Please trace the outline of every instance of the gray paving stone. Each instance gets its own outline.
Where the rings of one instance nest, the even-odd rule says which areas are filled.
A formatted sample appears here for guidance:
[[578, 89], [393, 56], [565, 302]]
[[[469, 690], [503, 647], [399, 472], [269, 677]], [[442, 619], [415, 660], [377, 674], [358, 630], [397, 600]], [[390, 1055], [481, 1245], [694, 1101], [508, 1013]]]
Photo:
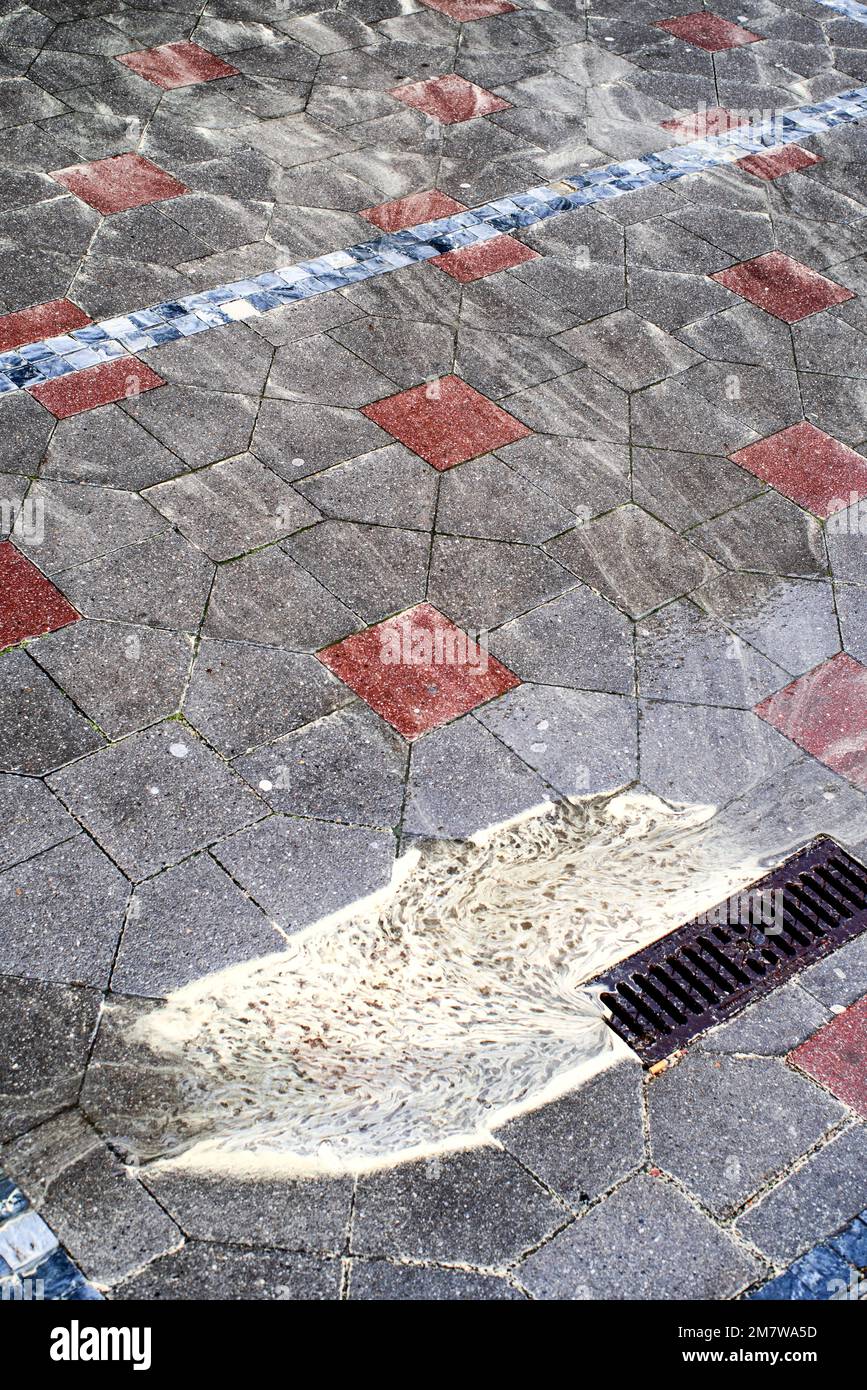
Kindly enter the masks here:
[[[0, 539], [7, 539], [16, 523], [21, 530], [20, 517], [16, 518], [22, 503], [31, 485], [31, 479], [21, 475], [4, 473], [0, 475]], [[36, 518], [37, 512], [28, 510], [28, 515], [31, 527]]]
[[432, 526], [436, 502], [438, 481], [436, 473], [416, 455], [399, 444], [393, 444], [304, 479], [297, 484], [297, 491], [328, 517], [349, 521], [424, 530]]
[[852, 1004], [867, 991], [867, 937], [862, 935], [839, 948], [828, 957], [810, 967], [799, 976], [800, 985], [827, 1007]]
[[530, 486], [521, 475], [492, 455], [465, 463], [442, 474], [435, 524], [439, 533], [538, 544], [574, 525], [574, 515], [540, 489]]
[[836, 579], [867, 587], [867, 501], [860, 501], [832, 514], [825, 524], [825, 533], [832, 568]]
[[88, 617], [117, 620], [179, 631], [195, 631], [200, 623], [214, 574], [214, 564], [176, 532], [171, 532], [83, 565], [59, 573], [56, 581], [72, 604]]
[[714, 563], [699, 550], [637, 506], [627, 505], [571, 531], [548, 544], [545, 550], [633, 618], [642, 617], [667, 600], [678, 597], [696, 588], [716, 570]]
[[863, 1125], [856, 1125], [824, 1146], [802, 1167], [786, 1178], [740, 1217], [735, 1228], [779, 1264], [784, 1265], [827, 1235], [835, 1232], [863, 1209], [867, 1190], [867, 1131]]
[[635, 448], [632, 452], [633, 495], [635, 502], [676, 530], [684, 531], [762, 493], [764, 485], [752, 475], [726, 459], [708, 454], [697, 454], [649, 448]]
[[247, 454], [158, 485], [145, 492], [146, 499], [190, 540], [215, 561], [230, 559], [285, 536], [319, 519], [319, 512], [281, 478], [251, 455]]
[[525, 764], [470, 716], [423, 737], [412, 749], [404, 824], [406, 833], [417, 836], [466, 838], [549, 803], [550, 795], [544, 783]]
[[718, 1215], [737, 1207], [809, 1149], [844, 1117], [844, 1107], [775, 1058], [713, 1057], [694, 1052], [677, 1065], [654, 1079], [649, 1089], [650, 1144], [653, 1161], [683, 1181], [710, 1211]]
[[728, 1299], [736, 1295], [764, 1271], [758, 1262], [668, 1183], [640, 1174], [529, 1257], [516, 1270], [517, 1281], [537, 1299], [580, 1300]]
[[176, 1252], [155, 1260], [139, 1273], [114, 1288], [112, 1294], [113, 1300], [152, 1301], [316, 1301], [337, 1300], [340, 1295], [341, 1262], [301, 1254], [276, 1252], [272, 1250], [242, 1250], [189, 1242]]
[[670, 800], [723, 805], [798, 759], [798, 748], [750, 711], [706, 706], [642, 701], [640, 727], [640, 773], [642, 782], [658, 795]]
[[158, 998], [209, 973], [283, 948], [284, 940], [255, 905], [249, 901], [225, 873], [207, 854], [200, 854], [138, 887], [131, 901], [112, 976], [112, 989], [118, 993]]
[[40, 781], [30, 778], [0, 775], [0, 870], [47, 849], [76, 834], [78, 827], [59, 802]]
[[459, 334], [455, 365], [456, 372], [471, 385], [489, 398], [495, 399], [523, 390], [575, 369], [574, 358], [550, 340], [513, 333], [493, 335], [463, 327]]
[[354, 1260], [352, 1266], [348, 1298], [352, 1301], [485, 1301], [520, 1300], [524, 1297], [502, 1277], [434, 1266], [417, 1266], [381, 1261], [366, 1261]]
[[636, 627], [636, 655], [640, 692], [644, 697], [711, 705], [723, 705], [751, 709], [768, 695], [790, 683], [787, 673], [686, 598], [668, 605], [640, 621]]
[[361, 702], [355, 702], [236, 762], [235, 767], [274, 809], [291, 814], [379, 827], [396, 825], [402, 808], [408, 749], [402, 739]]
[[677, 333], [678, 338], [713, 361], [761, 365], [765, 364], [788, 368], [795, 366], [790, 327], [752, 304], [742, 302], [689, 324]]
[[104, 1286], [126, 1277], [150, 1259], [179, 1247], [183, 1237], [175, 1224], [136, 1180], [128, 1174], [80, 1113], [75, 1111], [47, 1122], [3, 1150], [4, 1169], [19, 1183], [87, 1277]]
[[393, 442], [390, 436], [360, 413], [337, 406], [267, 400], [262, 403], [250, 448], [260, 459], [289, 481], [317, 472], [337, 462], [342, 462]]
[[571, 573], [534, 547], [492, 541], [436, 536], [433, 544], [427, 596], [430, 602], [459, 625], [475, 631], [497, 626], [573, 586]]
[[93, 989], [0, 977], [0, 1043], [6, 1061], [0, 1091], [0, 1141], [5, 1142], [76, 1102], [100, 1008], [101, 994]]
[[803, 401], [804, 414], [810, 422], [843, 443], [857, 447], [867, 436], [867, 391], [862, 381], [817, 373], [802, 373], [799, 377]]
[[861, 662], [867, 665], [867, 590], [849, 585], [837, 585], [835, 589], [837, 608], [842, 633], [844, 650]]
[[65, 763], [100, 746], [103, 741], [98, 732], [21, 649], [6, 651], [0, 658], [0, 767], [8, 772], [42, 773], [61, 766]]
[[324, 918], [388, 886], [395, 852], [394, 836], [382, 831], [277, 815], [257, 826], [221, 842], [212, 849], [216, 858], [283, 930], [291, 932]]
[[352, 699], [351, 693], [313, 655], [283, 651], [267, 645], [202, 639], [185, 700], [186, 719], [221, 753], [231, 758], [264, 744], [332, 711]]
[[493, 654], [522, 679], [554, 685], [624, 694], [633, 694], [635, 678], [633, 655], [632, 625], [618, 610], [590, 589], [580, 586], [497, 628], [491, 635], [489, 645]]
[[716, 452], [729, 454], [757, 440], [762, 432], [752, 427], [747, 421], [740, 401], [723, 397], [713, 402], [697, 389], [697, 383], [688, 372], [638, 392], [632, 399], [632, 436], [635, 444], [668, 450], [696, 453]]
[[467, 1264], [492, 1269], [505, 1267], [563, 1223], [567, 1213], [507, 1154], [497, 1149], [484, 1148], [450, 1157], [405, 1165], [359, 1179], [351, 1248], [356, 1253]]
[[[184, 338], [163, 344], [141, 356], [167, 382], [201, 389], [258, 396], [262, 392], [269, 375], [273, 354], [269, 344], [243, 324], [233, 324], [198, 335], [200, 342], [196, 343], [193, 338]], [[211, 406], [221, 417], [233, 410], [231, 401], [216, 399]], [[194, 394], [193, 402], [209, 413], [204, 401]]]
[[135, 491], [177, 475], [184, 470], [185, 464], [116, 405], [107, 405], [58, 422], [47, 446], [41, 472], [42, 477], [103, 484]]
[[141, 879], [263, 816], [266, 806], [184, 723], [169, 721], [136, 734], [51, 777], [50, 785], [131, 878]]
[[481, 708], [475, 717], [561, 793], [570, 797], [613, 791], [634, 781], [637, 776], [637, 710], [634, 702], [621, 696], [526, 684]]
[[160, 441], [167, 444], [190, 468], [243, 454], [248, 448], [256, 418], [257, 402], [239, 394], [170, 384], [153, 391], [144, 393], [135, 401], [125, 400], [123, 407]]
[[190, 1239], [222, 1242], [239, 1246], [261, 1246], [336, 1255], [344, 1252], [348, 1236], [353, 1181], [350, 1177], [306, 1180], [224, 1177], [218, 1175], [153, 1170], [144, 1175], [146, 1185]]
[[631, 310], [625, 309], [559, 336], [556, 343], [575, 356], [587, 361], [592, 368], [626, 390], [647, 386], [688, 367], [701, 360], [698, 355], [656, 326], [641, 318]]
[[203, 629], [209, 636], [240, 641], [250, 641], [304, 651], [320, 648], [358, 628], [360, 624], [354, 614], [306, 570], [287, 556], [280, 548], [273, 547], [219, 567]]
[[783, 1057], [830, 1019], [830, 1013], [796, 979], [775, 989], [772, 993], [703, 1038], [700, 1045], [704, 1051], [711, 1053], [735, 1053], [754, 1054], [766, 1057]]
[[0, 431], [0, 468], [7, 472], [22, 471], [35, 474], [54, 427], [53, 417], [26, 391], [5, 398], [0, 409], [0, 420], [2, 424]]
[[284, 546], [287, 553], [301, 564], [326, 588], [366, 623], [372, 623], [423, 600], [426, 594], [430, 539], [427, 535], [406, 530], [333, 521], [327, 521], [289, 539]]
[[828, 564], [821, 525], [811, 516], [776, 492], [769, 491], [747, 502], [728, 513], [692, 530], [689, 539], [729, 568], [762, 571], [782, 576], [811, 577], [828, 573]]
[[629, 1059], [608, 1067], [571, 1093], [511, 1122], [495, 1133], [498, 1141], [546, 1184], [574, 1208], [598, 1196], [642, 1164], [645, 1153], [641, 1066]]
[[180, 707], [192, 656], [191, 645], [185, 636], [124, 623], [105, 623], [83, 620], [47, 636], [31, 647], [30, 654], [49, 675], [110, 738], [115, 738], [175, 713]]
[[382, 375], [382, 388], [377, 395], [393, 394], [392, 382], [404, 388], [453, 372], [455, 357], [454, 330], [440, 322], [418, 322], [384, 318], [366, 317], [353, 324], [335, 329], [331, 336]]
[[305, 339], [304, 352], [299, 354], [294, 345], [277, 349], [266, 387], [267, 396], [298, 402], [308, 402], [330, 406], [335, 397], [335, 384], [339, 382], [339, 400], [347, 406], [358, 407], [395, 393], [395, 383], [372, 368], [357, 355], [324, 334]]
[[805, 673], [835, 654], [841, 648], [831, 586], [820, 582], [777, 578], [740, 572], [723, 574], [694, 593], [695, 601], [755, 647], [769, 659], [795, 676]]
[[586, 440], [600, 440], [618, 443], [628, 440], [628, 398], [625, 392], [589, 368], [584, 368], [507, 397], [502, 401], [506, 409], [533, 430], [545, 433], [556, 433], [566, 427], [570, 433]]
[[738, 302], [734, 295], [720, 284], [704, 276], [686, 273], [663, 272], [639, 267], [630, 267], [628, 277], [628, 307], [670, 334], [713, 313], [733, 306]]
[[585, 520], [630, 500], [629, 451], [625, 445], [600, 440], [588, 441], [559, 436], [535, 435], [496, 450], [497, 455], [534, 484], [548, 492], [560, 503]]
[[49, 575], [74, 565], [82, 564], [149, 537], [166, 529], [166, 523], [141, 499], [131, 492], [59, 481], [36, 482], [29, 488], [28, 503], [41, 510], [43, 521], [39, 536], [33, 536], [28, 516], [20, 516], [12, 533], [17, 545]]

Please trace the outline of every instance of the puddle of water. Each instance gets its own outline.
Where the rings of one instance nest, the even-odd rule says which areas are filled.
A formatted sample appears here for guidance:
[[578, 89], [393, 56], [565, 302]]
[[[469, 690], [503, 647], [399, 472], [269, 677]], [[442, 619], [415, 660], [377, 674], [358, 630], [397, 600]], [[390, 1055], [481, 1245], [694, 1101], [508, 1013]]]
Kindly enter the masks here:
[[148, 1114], [146, 1102], [120, 1128], [139, 1137], [123, 1142], [134, 1160], [248, 1175], [359, 1172], [404, 1159], [484, 1143], [504, 1120], [562, 1092], [624, 1054], [624, 1045], [607, 1029], [582, 981], [758, 876], [761, 866], [735, 853], [727, 861], [709, 827], [714, 807], [671, 807], [653, 797], [623, 794], [559, 806], [488, 833], [481, 843], [436, 841], [406, 857], [385, 901], [364, 904], [294, 936], [285, 951], [197, 980], [136, 1021], [127, 1032], [138, 1051], [136, 1067], [152, 1068], [155, 1084], [138, 1087], [138, 1095], [163, 1093], [168, 1080], [183, 1097], [181, 1115]]

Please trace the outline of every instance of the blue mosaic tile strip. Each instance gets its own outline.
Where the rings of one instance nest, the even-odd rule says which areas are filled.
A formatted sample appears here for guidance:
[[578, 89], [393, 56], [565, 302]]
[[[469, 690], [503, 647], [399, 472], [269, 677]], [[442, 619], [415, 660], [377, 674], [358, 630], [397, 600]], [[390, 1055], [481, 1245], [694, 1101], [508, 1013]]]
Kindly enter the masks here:
[[748, 1301], [810, 1301], [857, 1300], [867, 1296], [867, 1210], [834, 1236], [828, 1239], [802, 1256], [780, 1275], [746, 1297]]
[[27, 1198], [13, 1182], [0, 1174], [0, 1301], [94, 1301], [102, 1299], [102, 1295], [86, 1279], [59, 1244], [51, 1229], [31, 1207]]
[[[725, 132], [644, 156], [581, 172], [447, 217], [379, 237], [299, 263], [114, 317], [0, 354], [0, 395], [12, 393], [109, 360], [270, 312], [278, 307], [337, 289], [346, 289], [359, 282], [505, 233], [518, 231], [565, 212], [739, 160], [751, 153], [797, 141], [867, 116], [867, 86], [794, 109], [769, 120], [737, 126]], [[821, 0], [835, 8], [867, 22], [867, 7], [850, 0]]]
[[819, 0], [820, 3], [845, 16], [861, 22], [867, 23], [867, 5], [862, 4], [855, 0]]

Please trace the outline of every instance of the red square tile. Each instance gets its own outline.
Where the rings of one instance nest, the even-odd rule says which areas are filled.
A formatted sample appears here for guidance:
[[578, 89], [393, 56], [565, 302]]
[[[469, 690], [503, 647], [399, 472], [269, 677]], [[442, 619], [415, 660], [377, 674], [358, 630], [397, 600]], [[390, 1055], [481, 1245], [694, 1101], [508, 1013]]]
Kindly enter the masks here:
[[465, 210], [465, 205], [436, 190], [432, 190], [415, 194], [370, 208], [361, 211], [361, 215], [384, 231], [393, 232], [434, 220]]
[[238, 74], [239, 70], [194, 42], [179, 41], [144, 50], [118, 55], [117, 60], [141, 77], [165, 90], [196, 84]]
[[495, 16], [516, 11], [517, 7], [506, 0], [422, 0], [422, 3], [458, 22], [466, 22]]
[[792, 323], [853, 297], [853, 291], [832, 281], [800, 262], [779, 251], [773, 251], [709, 276], [747, 300], [787, 323]]
[[505, 269], [539, 258], [539, 254], [513, 238], [504, 234], [445, 254], [431, 259], [429, 263], [443, 271], [461, 283], [468, 283]]
[[105, 215], [140, 207], [158, 201], [173, 198], [189, 191], [186, 186], [150, 161], [136, 154], [127, 153], [52, 172], [51, 176], [78, 197]]
[[67, 299], [59, 299], [0, 316], [0, 351], [5, 352], [23, 344], [28, 344], [65, 333], [92, 322], [91, 318], [79, 307]]
[[867, 668], [846, 654], [839, 654], [756, 706], [755, 713], [830, 768], [862, 789], [867, 791]]
[[823, 1085], [839, 1099], [863, 1117], [867, 1119], [867, 995], [827, 1023], [789, 1055], [788, 1061]]
[[530, 429], [456, 376], [450, 375], [404, 391], [362, 408], [361, 412], [438, 470], [444, 470], [532, 434]]
[[770, 149], [764, 153], [755, 153], [736, 161], [737, 165], [756, 177], [766, 180], [774, 180], [784, 175], [821, 162], [821, 157], [794, 144]]
[[0, 648], [59, 629], [79, 619], [80, 615], [57, 588], [25, 557], [9, 542], [0, 543]]
[[729, 456], [737, 463], [806, 509], [823, 518], [842, 510], [867, 494], [867, 459], [809, 423], [802, 422], [748, 446]]
[[390, 94], [409, 106], [419, 110], [445, 124], [459, 123], [473, 118], [508, 109], [511, 103], [501, 99], [485, 89], [455, 74], [447, 74], [436, 78], [420, 81], [392, 89]]
[[319, 652], [319, 659], [407, 739], [412, 739], [521, 684], [520, 680], [469, 636], [431, 606], [424, 603]]
[[656, 22], [656, 27], [660, 27], [684, 41], [709, 51], [718, 51], [759, 41], [762, 37], [739, 25], [707, 11], [700, 11]]
[[47, 381], [30, 388], [30, 393], [58, 419], [63, 419], [103, 405], [134, 397], [144, 391], [166, 384], [152, 369], [134, 357], [122, 357]]
[[744, 118], [721, 106], [701, 108], [695, 112], [661, 122], [661, 128], [674, 132], [679, 140], [688, 141], [720, 135], [740, 125]]

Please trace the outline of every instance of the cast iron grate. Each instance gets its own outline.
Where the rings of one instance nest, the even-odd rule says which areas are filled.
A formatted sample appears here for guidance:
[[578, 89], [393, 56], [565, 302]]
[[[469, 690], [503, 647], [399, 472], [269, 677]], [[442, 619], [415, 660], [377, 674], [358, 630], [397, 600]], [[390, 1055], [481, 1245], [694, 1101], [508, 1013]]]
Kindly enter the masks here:
[[703, 1032], [725, 1020], [867, 928], [867, 869], [831, 839], [825, 837], [817, 839], [766, 877], [595, 978], [590, 985], [600, 990], [608, 1024], [649, 1064], [663, 1059]]

